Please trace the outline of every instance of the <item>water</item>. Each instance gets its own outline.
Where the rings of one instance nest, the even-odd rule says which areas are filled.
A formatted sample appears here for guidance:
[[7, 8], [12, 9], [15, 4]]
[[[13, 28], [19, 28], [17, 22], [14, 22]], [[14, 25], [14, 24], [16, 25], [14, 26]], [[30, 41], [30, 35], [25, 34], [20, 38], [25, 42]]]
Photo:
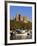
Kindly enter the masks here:
[[16, 35], [11, 35], [10, 38], [10, 40], [14, 40], [25, 39], [31, 39], [32, 37], [32, 35], [27, 35], [21, 34], [23, 35], [17, 34], [19, 35], [14, 34]]

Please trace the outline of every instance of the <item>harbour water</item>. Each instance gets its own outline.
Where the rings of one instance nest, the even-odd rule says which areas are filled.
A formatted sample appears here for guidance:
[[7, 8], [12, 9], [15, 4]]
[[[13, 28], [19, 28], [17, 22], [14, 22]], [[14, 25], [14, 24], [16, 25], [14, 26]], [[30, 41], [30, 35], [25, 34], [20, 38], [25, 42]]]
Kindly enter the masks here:
[[24, 32], [26, 33], [20, 34], [16, 34], [18, 33], [12, 34], [10, 34], [10, 40], [15, 40], [26, 39], [31, 39], [32, 37], [32, 33]]

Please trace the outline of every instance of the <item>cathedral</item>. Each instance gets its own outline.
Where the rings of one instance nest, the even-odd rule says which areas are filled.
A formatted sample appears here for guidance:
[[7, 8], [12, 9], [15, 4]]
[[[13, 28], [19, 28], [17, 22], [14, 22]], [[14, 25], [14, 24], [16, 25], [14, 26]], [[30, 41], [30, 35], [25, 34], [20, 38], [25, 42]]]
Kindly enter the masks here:
[[15, 20], [21, 22], [29, 23], [28, 22], [28, 17], [24, 16], [23, 16], [20, 14], [16, 14]]

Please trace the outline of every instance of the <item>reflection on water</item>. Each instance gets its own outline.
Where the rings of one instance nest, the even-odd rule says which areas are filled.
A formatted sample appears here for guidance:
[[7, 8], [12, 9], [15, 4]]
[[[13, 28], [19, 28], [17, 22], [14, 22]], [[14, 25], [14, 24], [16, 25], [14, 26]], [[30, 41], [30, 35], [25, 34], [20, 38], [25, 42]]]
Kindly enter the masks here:
[[32, 33], [31, 35], [26, 33], [26, 35], [24, 34], [11, 34], [10, 36], [10, 40], [14, 40], [25, 39], [31, 39], [32, 37]]
[[21, 39], [31, 39], [32, 38], [32, 34], [31, 36], [10, 36], [10, 40], [14, 40]]

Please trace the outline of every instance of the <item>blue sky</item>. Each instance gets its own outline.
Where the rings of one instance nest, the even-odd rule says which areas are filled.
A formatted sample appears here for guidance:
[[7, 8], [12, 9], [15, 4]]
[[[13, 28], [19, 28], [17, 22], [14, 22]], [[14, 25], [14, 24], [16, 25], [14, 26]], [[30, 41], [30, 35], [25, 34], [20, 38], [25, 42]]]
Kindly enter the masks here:
[[26, 16], [30, 18], [31, 21], [32, 19], [32, 7], [20, 6], [10, 6], [10, 17], [11, 19], [14, 15], [15, 17], [17, 13], [19, 13], [23, 16]]

